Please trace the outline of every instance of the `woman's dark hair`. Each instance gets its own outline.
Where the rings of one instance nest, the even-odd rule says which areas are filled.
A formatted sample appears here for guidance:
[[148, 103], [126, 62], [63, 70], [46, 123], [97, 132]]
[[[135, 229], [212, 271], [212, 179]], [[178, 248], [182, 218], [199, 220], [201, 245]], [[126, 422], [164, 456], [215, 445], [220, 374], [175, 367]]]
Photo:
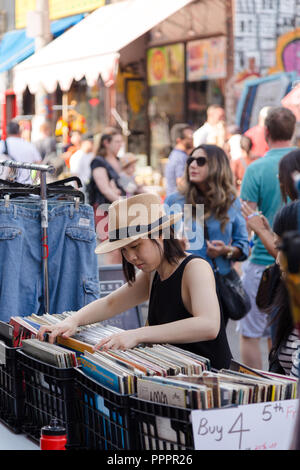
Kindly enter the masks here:
[[274, 318], [270, 321], [270, 325], [276, 322], [276, 328], [272, 346], [269, 356], [269, 362], [272, 363], [276, 356], [276, 354], [279, 350], [280, 346], [286, 342], [289, 336], [292, 332], [294, 328], [294, 325], [291, 311], [290, 302], [288, 291], [284, 281], [280, 279], [272, 305], [264, 313], [271, 313], [276, 311]]
[[[180, 258], [185, 257], [185, 253], [182, 247], [181, 243], [178, 239], [174, 238], [174, 231], [172, 227], [170, 229], [170, 238], [163, 238], [163, 251], [162, 253], [165, 259], [171, 264], [176, 264]], [[134, 265], [128, 262], [125, 258], [122, 252], [122, 260], [123, 270], [126, 281], [130, 284], [134, 283], [136, 274]], [[161, 248], [156, 238], [151, 238], [151, 233], [148, 238], [155, 244], [160, 250]], [[158, 237], [162, 235], [161, 231], [158, 232]]]
[[280, 209], [279, 209], [275, 215], [273, 223], [273, 232], [280, 237], [282, 237], [284, 233], [290, 231], [294, 231], [298, 229], [298, 215], [300, 208], [300, 200], [297, 200], [285, 205]]
[[[276, 332], [269, 358], [271, 364], [274, 359], [279, 347], [286, 341], [293, 330], [294, 326], [290, 304], [289, 296], [287, 288], [283, 279], [280, 279], [272, 304], [266, 309], [264, 311], [269, 314], [276, 311], [276, 314], [272, 320], [271, 324], [276, 322]], [[295, 201], [284, 206], [276, 213], [273, 225], [273, 230], [279, 237], [283, 236], [285, 232], [297, 230], [298, 226], [298, 213], [300, 209], [300, 201]]]
[[288, 202], [287, 201], [288, 196], [292, 200], [298, 199], [298, 195], [292, 175], [293, 172], [296, 171], [300, 172], [300, 150], [293, 150], [287, 154], [280, 160], [279, 165], [279, 179], [281, 194], [284, 202]]

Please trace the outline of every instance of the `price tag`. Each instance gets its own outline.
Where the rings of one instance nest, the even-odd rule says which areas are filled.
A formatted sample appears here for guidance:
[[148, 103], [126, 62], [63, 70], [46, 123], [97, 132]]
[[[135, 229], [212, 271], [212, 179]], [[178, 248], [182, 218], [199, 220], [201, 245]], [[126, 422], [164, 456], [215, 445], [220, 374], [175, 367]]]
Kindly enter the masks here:
[[288, 400], [255, 404], [245, 405], [223, 409], [197, 410], [192, 410], [192, 420], [194, 440], [196, 450], [288, 450], [292, 442], [293, 435], [299, 403], [298, 399]]
[[2, 341], [0, 341], [0, 365], [6, 365], [6, 346], [4, 342]]

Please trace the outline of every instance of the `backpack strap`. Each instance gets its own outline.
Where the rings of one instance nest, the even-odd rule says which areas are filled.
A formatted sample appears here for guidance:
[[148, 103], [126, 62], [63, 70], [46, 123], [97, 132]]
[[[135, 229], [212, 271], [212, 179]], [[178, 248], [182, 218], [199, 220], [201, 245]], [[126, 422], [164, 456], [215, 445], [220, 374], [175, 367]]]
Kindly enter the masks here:
[[4, 149], [3, 154], [7, 155], [8, 156], [10, 160], [16, 161], [16, 159], [9, 154], [8, 148], [8, 144], [6, 138], [4, 141], [3, 139]]
[[[205, 240], [209, 240], [209, 235], [208, 228], [205, 220], [204, 222], [204, 236]], [[218, 272], [219, 270], [219, 269], [216, 262], [214, 258], [210, 258], [212, 262], [213, 266], [214, 273]]]
[[3, 142], [4, 146], [4, 149], [3, 154], [7, 155], [8, 157], [9, 155], [7, 142], [6, 138]]

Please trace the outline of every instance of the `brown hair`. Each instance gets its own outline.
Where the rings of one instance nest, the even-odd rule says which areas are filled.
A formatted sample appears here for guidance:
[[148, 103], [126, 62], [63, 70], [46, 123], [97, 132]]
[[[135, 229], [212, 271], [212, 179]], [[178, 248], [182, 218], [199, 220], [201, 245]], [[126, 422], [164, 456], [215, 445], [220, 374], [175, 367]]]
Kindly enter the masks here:
[[173, 126], [170, 132], [171, 142], [172, 146], [175, 146], [177, 142], [177, 139], [183, 140], [185, 137], [185, 131], [188, 130], [192, 129], [190, 125], [185, 123], [180, 123], [173, 125]]
[[293, 112], [286, 108], [282, 107], [271, 108], [265, 120], [265, 126], [267, 129], [272, 140], [275, 141], [287, 141], [292, 139], [295, 128], [296, 122], [296, 118]]
[[118, 129], [110, 128], [103, 134], [102, 134], [98, 147], [95, 153], [96, 156], [100, 156], [105, 157], [107, 156], [107, 152], [106, 147], [104, 143], [106, 142], [110, 143], [115, 135], [122, 135], [122, 132], [117, 130]]
[[242, 135], [240, 141], [240, 145], [241, 149], [245, 151], [247, 154], [248, 155], [250, 151], [253, 146], [253, 144], [252, 139], [245, 135]]
[[186, 187], [184, 191], [186, 203], [193, 205], [193, 214], [195, 216], [196, 204], [204, 204], [204, 217], [206, 219], [213, 215], [216, 219], [220, 221], [222, 231], [224, 231], [225, 227], [229, 220], [228, 211], [237, 196], [233, 175], [227, 156], [223, 149], [215, 145], [202, 144], [191, 152], [191, 156], [199, 149], [203, 150], [207, 156], [208, 172], [208, 176], [206, 181], [207, 185], [207, 190], [204, 194], [195, 183], [190, 182], [188, 167], [186, 169]]

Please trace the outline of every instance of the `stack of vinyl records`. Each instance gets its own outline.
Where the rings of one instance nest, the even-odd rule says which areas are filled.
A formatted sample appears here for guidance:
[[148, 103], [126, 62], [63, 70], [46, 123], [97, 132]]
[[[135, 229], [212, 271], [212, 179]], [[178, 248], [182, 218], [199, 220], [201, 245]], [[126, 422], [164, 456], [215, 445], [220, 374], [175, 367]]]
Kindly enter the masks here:
[[[14, 329], [13, 336], [14, 346], [22, 346], [26, 353], [58, 367], [68, 367], [74, 360], [73, 356], [67, 359], [65, 358], [67, 347], [81, 353], [80, 363], [85, 372], [103, 385], [121, 394], [135, 394], [137, 390], [137, 378], [155, 376], [163, 377], [181, 374], [194, 375], [211, 369], [209, 360], [205, 358], [171, 345], [142, 345], [126, 351], [115, 350], [101, 351], [95, 351], [93, 347], [104, 338], [113, 334], [125, 330], [112, 326], [104, 325], [100, 322], [79, 327], [74, 335], [70, 338], [57, 337], [57, 345], [52, 345], [46, 342], [40, 342], [35, 338], [41, 325], [50, 325], [57, 324], [74, 313], [65, 311], [64, 313], [38, 316], [34, 314], [26, 317], [12, 317], [10, 323]], [[62, 347], [61, 354], [58, 354], [58, 347]]]
[[[14, 345], [23, 346], [25, 352], [59, 367], [73, 367], [76, 363], [75, 355], [70, 349], [81, 353], [80, 363], [85, 373], [103, 385], [120, 394], [136, 394], [138, 398], [179, 407], [194, 409], [205, 409], [236, 405], [292, 399], [297, 397], [298, 378], [252, 369], [232, 360], [229, 370], [212, 371], [209, 360], [175, 346], [167, 344], [142, 345], [125, 351], [118, 350], [96, 351], [93, 348], [101, 339], [117, 332], [125, 331], [118, 328], [97, 323], [80, 327], [72, 338], [57, 337], [57, 345], [52, 345], [34, 339], [41, 325], [56, 324], [74, 313], [66, 312], [62, 314], [22, 317], [12, 317], [10, 323], [13, 327], [13, 337]], [[56, 349], [63, 346], [60, 350]]]
[[80, 357], [81, 364], [87, 374], [91, 376], [102, 384], [119, 393], [124, 394], [135, 394], [137, 391], [137, 379], [143, 377], [152, 377], [156, 376], [161, 377], [174, 376], [181, 373], [190, 375], [202, 373], [205, 370], [210, 370], [210, 363], [208, 359], [196, 355], [185, 351], [177, 347], [165, 344], [167, 345], [163, 345], [143, 346], [124, 351], [117, 350], [97, 351], [91, 354], [87, 351]]
[[172, 377], [145, 377], [137, 379], [137, 397], [146, 400], [184, 408], [201, 409], [218, 408], [228, 406], [284, 400], [297, 398], [298, 379], [294, 377], [277, 374], [269, 372], [251, 369], [233, 360], [231, 361], [230, 370], [223, 369], [217, 372], [207, 371], [203, 371], [199, 376], [195, 375], [193, 376], [179, 375]]
[[[75, 312], [65, 312], [60, 314], [46, 314], [39, 316], [35, 314], [24, 317], [16, 316], [11, 318], [9, 324], [13, 329], [12, 337], [13, 339], [13, 346], [18, 347], [22, 346], [24, 340], [30, 338], [35, 338], [39, 330], [42, 325], [53, 325], [58, 323], [72, 315]], [[101, 322], [90, 325], [79, 327], [76, 334], [71, 338], [67, 338], [57, 337], [57, 343], [80, 352], [87, 350], [93, 353], [93, 346], [104, 337], [124, 330], [111, 326], [103, 326]]]
[[22, 349], [26, 354], [35, 358], [41, 361], [59, 368], [69, 368], [78, 366], [78, 362], [76, 357], [76, 353], [60, 346], [53, 344], [42, 342], [37, 339], [24, 339], [23, 342]]

